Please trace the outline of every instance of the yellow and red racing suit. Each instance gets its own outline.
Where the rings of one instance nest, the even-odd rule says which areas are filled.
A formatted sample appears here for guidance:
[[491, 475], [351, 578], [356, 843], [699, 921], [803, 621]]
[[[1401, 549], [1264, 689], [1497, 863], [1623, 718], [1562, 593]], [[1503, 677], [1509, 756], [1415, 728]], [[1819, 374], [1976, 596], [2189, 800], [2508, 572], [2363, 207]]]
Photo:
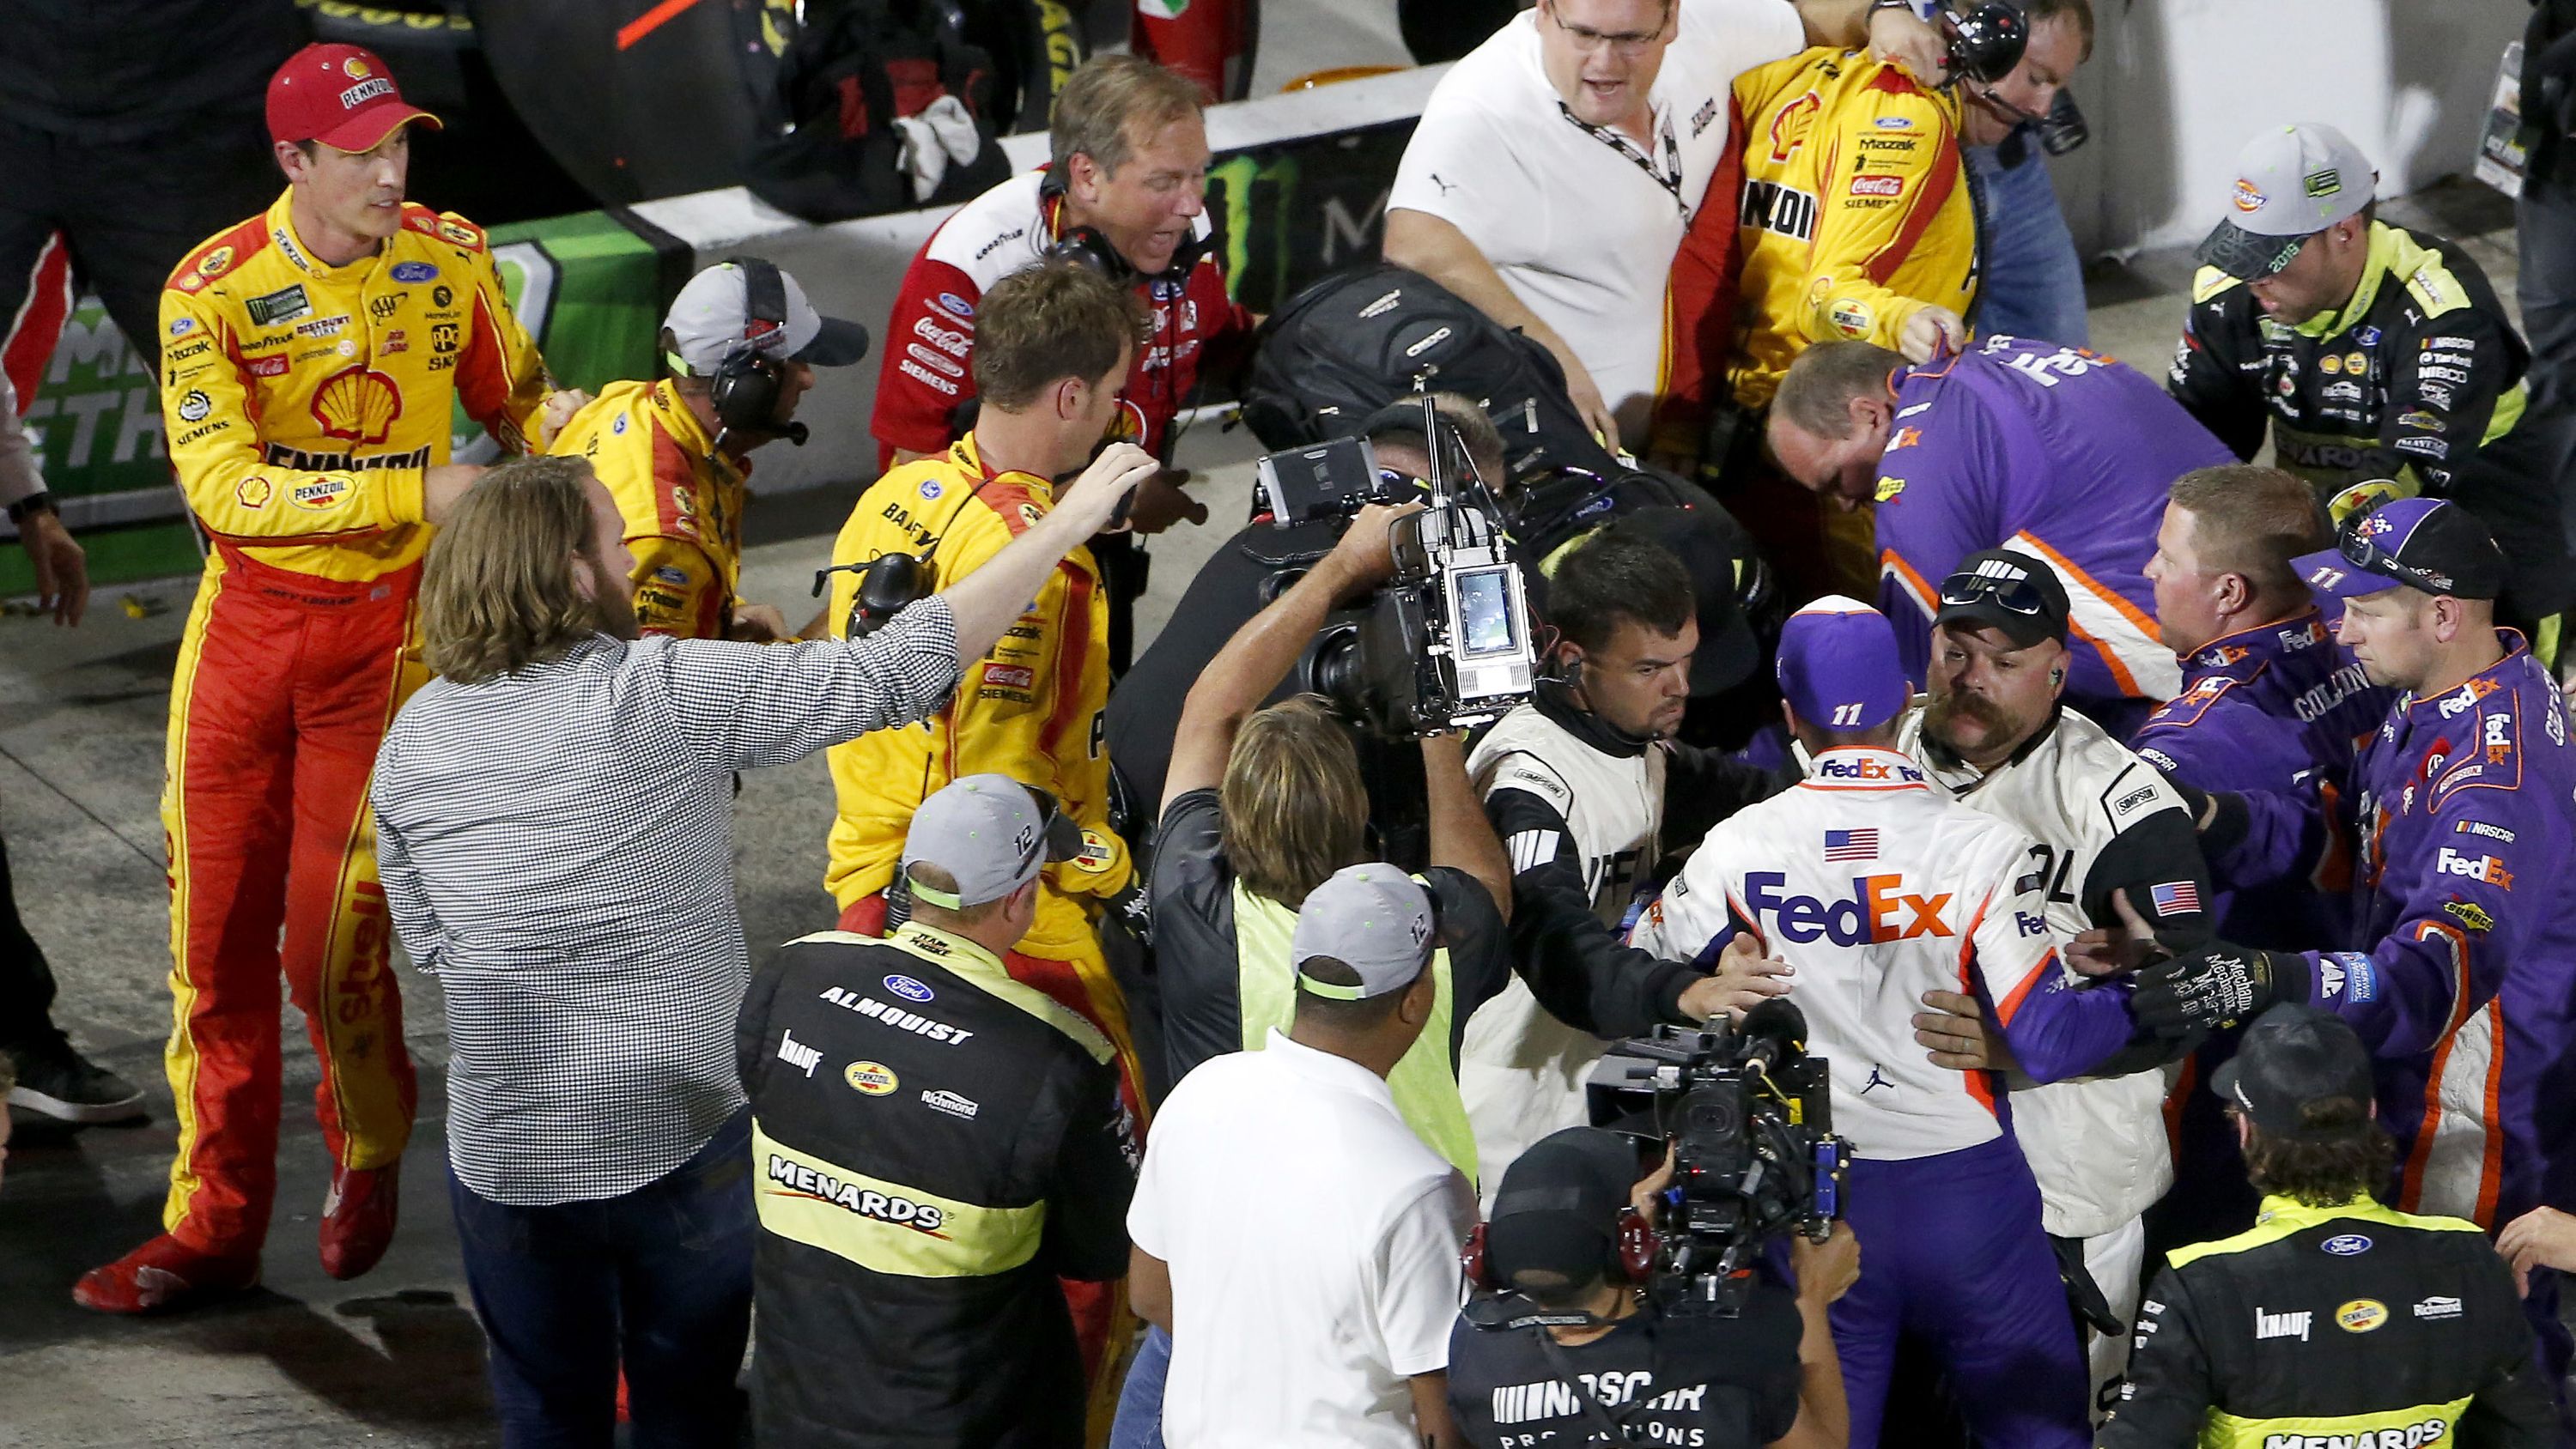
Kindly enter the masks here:
[[687, 638], [726, 638], [738, 597], [742, 517], [750, 464], [718, 453], [704, 424], [668, 381], [612, 383], [562, 427], [548, 449], [557, 455], [586, 457], [616, 502], [625, 524], [624, 540], [633, 556], [633, 606], [643, 631]]
[[[920, 725], [874, 732], [828, 751], [838, 804], [825, 883], [842, 909], [841, 929], [872, 936], [886, 933], [886, 900], [911, 816], [922, 800], [960, 776], [992, 771], [1050, 791], [1083, 832], [1079, 858], [1045, 866], [1033, 926], [1003, 961], [1010, 975], [1079, 1013], [1101, 1030], [1116, 1052], [1122, 1098], [1140, 1127], [1147, 1119], [1143, 1080], [1122, 992], [1112, 977], [1095, 929], [1100, 904], [1129, 885], [1134, 870], [1126, 844], [1109, 826], [1105, 718], [1108, 689], [1108, 604], [1097, 563], [1086, 545], [1067, 555], [988, 654], [963, 668], [955, 695]], [[866, 491], [834, 544], [834, 565], [861, 563], [890, 552], [933, 552], [934, 587], [953, 582], [985, 563], [1052, 507], [1052, 484], [1031, 474], [990, 472], [972, 431], [941, 453], [889, 471]], [[1118, 1285], [1063, 1282], [1093, 1382], [1096, 1409], [1113, 1400], [1126, 1312]], [[835, 572], [826, 613], [834, 637], [845, 637], [858, 575]]]
[[1745, 140], [1743, 197], [1738, 214], [1744, 257], [1740, 291], [1746, 317], [1730, 377], [1738, 402], [1750, 410], [1767, 406], [1790, 362], [1812, 342], [1854, 338], [1894, 349], [1905, 323], [1927, 303], [1964, 315], [1976, 292], [1976, 221], [1957, 140], [1958, 104], [1949, 94], [1923, 87], [1898, 64], [1873, 62], [1864, 54], [1819, 47], [1739, 76], [1733, 93]]
[[321, 263], [295, 234], [288, 192], [261, 215], [211, 238], [173, 271], [161, 296], [162, 398], [170, 453], [187, 503], [212, 544], [176, 664], [162, 809], [171, 857], [174, 1029], [166, 1058], [181, 1128], [164, 1226], [190, 1248], [225, 1255], [256, 1252], [268, 1226], [280, 1105], [280, 971], [323, 1063], [316, 1106], [328, 1148], [344, 1169], [378, 1169], [398, 1161], [410, 1129], [414, 1087], [389, 960], [390, 926], [376, 874], [366, 787], [383, 730], [420, 673], [405, 657], [422, 549], [424, 470], [447, 462], [455, 401], [513, 451], [536, 429], [548, 386], [535, 346], [511, 315], [480, 228], [407, 204], [398, 231], [372, 255], [338, 268]]
[[[1768, 407], [1789, 364], [1812, 343], [1855, 338], [1894, 348], [1907, 321], [1929, 303], [1964, 314], [1975, 291], [1975, 212], [1957, 141], [1957, 101], [1923, 86], [1899, 66], [1835, 48], [1815, 48], [1746, 72], [1734, 82], [1735, 123], [1743, 144], [1743, 188], [1739, 202], [1740, 320], [1727, 376], [1736, 403], [1755, 414]], [[1878, 569], [1868, 512], [1834, 513], [1785, 478], [1766, 476], [1741, 482], [1724, 501], [1773, 554], [1794, 603], [1829, 591], [1868, 596]]]

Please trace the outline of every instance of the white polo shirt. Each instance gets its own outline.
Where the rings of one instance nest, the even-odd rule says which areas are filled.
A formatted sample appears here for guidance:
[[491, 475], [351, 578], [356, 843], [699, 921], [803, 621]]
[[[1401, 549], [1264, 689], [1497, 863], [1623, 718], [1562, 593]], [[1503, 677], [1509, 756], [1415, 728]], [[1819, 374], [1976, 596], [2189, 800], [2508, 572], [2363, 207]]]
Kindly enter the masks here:
[[1677, 31], [1649, 93], [1655, 143], [1650, 154], [1627, 136], [1574, 121], [1543, 71], [1537, 12], [1526, 10], [1454, 66], [1436, 87], [1407, 146], [1387, 205], [1445, 219], [1476, 244], [1521, 301], [1561, 335], [1592, 376], [1631, 445], [1642, 445], [1662, 375], [1666, 288], [1678, 247], [1730, 143], [1731, 89], [1736, 75], [1804, 49], [1803, 21], [1789, 0], [1680, 0]]
[[1274, 1027], [1264, 1050], [1215, 1056], [1177, 1084], [1155, 1118], [1127, 1223], [1136, 1246], [1169, 1264], [1174, 1299], [1173, 1350], [1163, 1407], [1163, 1436], [1172, 1449], [1306, 1445], [1417, 1449], [1407, 1379], [1444, 1368], [1459, 1301], [1459, 1250], [1477, 1218], [1467, 1179], [1419, 1140], [1401, 1118], [1384, 1080], [1354, 1062], [1295, 1043]]

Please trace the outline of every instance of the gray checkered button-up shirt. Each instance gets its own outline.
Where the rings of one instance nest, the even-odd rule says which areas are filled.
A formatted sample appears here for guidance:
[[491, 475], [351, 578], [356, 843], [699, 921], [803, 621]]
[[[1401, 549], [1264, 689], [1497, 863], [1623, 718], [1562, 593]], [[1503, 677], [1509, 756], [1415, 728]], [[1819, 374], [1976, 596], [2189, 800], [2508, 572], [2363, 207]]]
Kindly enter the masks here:
[[733, 1060], [732, 1026], [750, 970], [733, 886], [731, 821], [735, 770], [784, 764], [870, 730], [907, 725], [941, 706], [959, 675], [953, 616], [934, 597], [867, 639], [768, 645], [649, 637], [629, 644], [601, 634], [554, 660], [474, 685], [433, 680], [405, 705], [382, 744], [372, 786], [382, 881], [397, 932], [419, 968], [443, 980], [450, 1045], [448, 1153], [457, 1177], [487, 1200], [525, 1205], [604, 1199], [647, 1186], [692, 1156], [745, 1101]]

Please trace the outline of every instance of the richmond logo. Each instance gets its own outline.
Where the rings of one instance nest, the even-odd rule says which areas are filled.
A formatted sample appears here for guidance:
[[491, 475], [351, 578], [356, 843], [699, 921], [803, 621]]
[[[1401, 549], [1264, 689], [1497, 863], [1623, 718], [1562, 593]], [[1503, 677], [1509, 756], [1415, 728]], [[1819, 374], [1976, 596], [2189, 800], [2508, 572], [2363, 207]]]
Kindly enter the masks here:
[[310, 411], [326, 436], [366, 444], [383, 443], [403, 408], [397, 384], [385, 374], [363, 366], [351, 366], [324, 381], [315, 391]]

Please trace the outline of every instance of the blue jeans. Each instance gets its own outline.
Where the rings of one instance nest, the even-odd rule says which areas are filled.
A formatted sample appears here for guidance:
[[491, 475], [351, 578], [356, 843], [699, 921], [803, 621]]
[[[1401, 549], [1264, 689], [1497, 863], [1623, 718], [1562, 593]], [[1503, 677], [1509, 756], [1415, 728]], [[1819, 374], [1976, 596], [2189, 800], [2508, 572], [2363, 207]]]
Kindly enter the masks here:
[[1161, 1418], [1173, 1341], [1163, 1329], [1150, 1325], [1125, 1378], [1107, 1449], [1163, 1449]]
[[451, 1196], [469, 1288], [490, 1345], [489, 1376], [506, 1449], [609, 1449], [614, 1435], [616, 1386], [622, 1357], [629, 1390], [631, 1442], [638, 1449], [719, 1449], [733, 1444], [743, 1405], [735, 1384], [748, 1333], [755, 1232], [746, 1109], [687, 1162], [643, 1188], [612, 1198], [535, 1207], [500, 1204], [482, 1198], [450, 1174]]
[[1970, 319], [1978, 333], [2046, 340], [2068, 346], [2088, 346], [2089, 328], [2081, 265], [2037, 142], [2025, 132], [2022, 165], [2004, 168], [1996, 147], [1962, 147], [1979, 195], [1979, 290]]

